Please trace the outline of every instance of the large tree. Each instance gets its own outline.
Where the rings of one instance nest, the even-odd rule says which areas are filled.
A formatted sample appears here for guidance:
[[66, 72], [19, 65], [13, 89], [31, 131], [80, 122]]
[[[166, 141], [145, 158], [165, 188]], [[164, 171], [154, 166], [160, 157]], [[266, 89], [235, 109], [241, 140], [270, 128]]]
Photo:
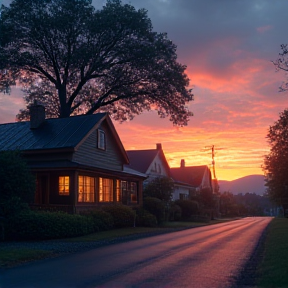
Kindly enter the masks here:
[[268, 188], [268, 194], [271, 200], [272, 200], [278, 204], [283, 206], [284, 210], [288, 208], [288, 111], [287, 109], [280, 113], [279, 119], [269, 128], [267, 136], [270, 146], [271, 146], [269, 154], [265, 156], [263, 168], [266, 176], [266, 184]]
[[[274, 61], [272, 61], [276, 69], [276, 71], [284, 71], [286, 74], [286, 78], [288, 75], [288, 44], [283, 44], [279, 47], [281, 47], [281, 51], [278, 56], [278, 58]], [[287, 79], [283, 81], [281, 87], [280, 85], [279, 89], [281, 92], [286, 91], [288, 90], [288, 77]]]
[[[0, 27], [1, 35], [0, 59], [5, 59], [0, 68], [6, 73], [2, 79], [18, 83], [22, 86], [26, 94], [25, 99], [28, 105], [36, 99], [45, 105], [49, 116], [54, 117], [68, 117], [74, 114], [91, 114], [97, 111], [108, 111], [115, 119], [122, 120], [131, 119], [145, 110], [156, 109], [161, 117], [169, 116], [173, 124], [186, 125], [191, 115], [186, 106], [189, 101], [194, 99], [189, 84], [189, 79], [185, 73], [186, 67], [177, 62], [176, 46], [167, 37], [166, 33], [159, 33], [153, 32], [151, 21], [144, 9], [137, 10], [130, 4], [122, 4], [120, 0], [108, 0], [101, 10], [96, 10], [92, 5], [90, 0], [14, 0], [9, 7], [1, 7], [1, 20]], [[27, 117], [27, 109], [19, 114], [20, 119]]]

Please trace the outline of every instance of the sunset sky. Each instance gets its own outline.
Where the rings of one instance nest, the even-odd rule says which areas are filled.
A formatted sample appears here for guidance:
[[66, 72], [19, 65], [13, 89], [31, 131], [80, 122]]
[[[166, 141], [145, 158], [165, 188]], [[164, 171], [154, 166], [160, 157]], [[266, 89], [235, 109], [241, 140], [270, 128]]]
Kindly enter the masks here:
[[[265, 138], [269, 127], [278, 119], [279, 115], [288, 105], [288, 93], [278, 93], [279, 88], [286, 75], [281, 72], [276, 73], [271, 60], [275, 60], [280, 50], [280, 45], [288, 43], [288, 15], [288, 0], [144, 0], [121, 1], [147, 10], [155, 31], [168, 33], [168, 37], [176, 44], [179, 62], [186, 65], [195, 100], [188, 105], [194, 115], [186, 127], [176, 127], [167, 119], [160, 119], [155, 112], [147, 112], [137, 117], [132, 121], [120, 124], [114, 123], [126, 150], [139, 149], [154, 149], [157, 143], [161, 143], [167, 159], [171, 167], [179, 167], [181, 158], [185, 160], [187, 166], [211, 165], [211, 151], [204, 148], [215, 145], [216, 176], [221, 180], [231, 180], [253, 174], [263, 174], [261, 167], [263, 156], [268, 153], [269, 147]], [[0, 94], [0, 123], [13, 122], [20, 108], [24, 107], [20, 89], [14, 88], [9, 96]], [[93, 0], [94, 5], [100, 8], [105, 1]], [[5, 5], [11, 1], [2, 0]]]

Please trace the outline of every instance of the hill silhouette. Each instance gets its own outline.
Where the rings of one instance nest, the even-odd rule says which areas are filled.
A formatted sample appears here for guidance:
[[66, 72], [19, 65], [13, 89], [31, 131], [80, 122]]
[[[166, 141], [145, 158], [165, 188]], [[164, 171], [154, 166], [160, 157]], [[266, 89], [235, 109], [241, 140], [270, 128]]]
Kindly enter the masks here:
[[266, 189], [265, 185], [264, 176], [262, 175], [250, 175], [232, 181], [220, 180], [218, 181], [220, 189], [220, 192], [223, 192], [228, 191], [235, 195], [241, 193], [243, 194], [248, 193], [254, 193], [258, 195], [263, 195]]

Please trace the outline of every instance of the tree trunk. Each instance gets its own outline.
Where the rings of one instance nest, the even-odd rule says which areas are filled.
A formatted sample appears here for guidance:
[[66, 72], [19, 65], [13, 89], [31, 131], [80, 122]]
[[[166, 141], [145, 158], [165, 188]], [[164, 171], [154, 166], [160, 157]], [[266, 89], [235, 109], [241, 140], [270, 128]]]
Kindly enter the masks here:
[[66, 94], [67, 94], [66, 90], [66, 86], [62, 85], [58, 91], [59, 100], [60, 104], [60, 113], [59, 118], [65, 118], [70, 117], [71, 109], [71, 104], [70, 106], [69, 101], [66, 101]]

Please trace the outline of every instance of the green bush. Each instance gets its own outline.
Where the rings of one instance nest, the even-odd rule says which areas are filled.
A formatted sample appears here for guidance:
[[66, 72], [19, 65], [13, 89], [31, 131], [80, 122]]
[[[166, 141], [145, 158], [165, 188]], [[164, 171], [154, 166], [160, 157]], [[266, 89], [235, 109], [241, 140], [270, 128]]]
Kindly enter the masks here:
[[136, 208], [136, 224], [137, 226], [148, 227], [156, 227], [157, 225], [157, 218], [152, 214], [148, 211], [142, 208], [138, 208], [137, 210]]
[[198, 202], [190, 200], [176, 200], [175, 203], [176, 205], [180, 206], [180, 207], [182, 211], [182, 219], [184, 220], [188, 220], [194, 215], [198, 215], [199, 211], [199, 206]]
[[143, 208], [148, 211], [156, 217], [158, 225], [164, 221], [165, 217], [165, 203], [160, 200], [160, 199], [152, 197], [147, 197], [143, 199]]
[[113, 217], [114, 225], [115, 228], [132, 227], [134, 226], [135, 217], [136, 217], [135, 211], [132, 210], [132, 208], [126, 206], [121, 204], [116, 204], [114, 205], [104, 206], [103, 205], [102, 210], [109, 213]]
[[93, 210], [80, 212], [82, 213], [80, 214], [91, 218], [93, 222], [93, 225], [94, 231], [104, 231], [112, 229], [114, 226], [114, 221], [112, 215], [109, 213], [99, 209], [95, 209]]
[[169, 212], [170, 213], [169, 218], [170, 221], [177, 221], [181, 220], [182, 215], [182, 211], [181, 207], [173, 202], [172, 201]]
[[167, 203], [168, 202], [172, 199], [172, 195], [174, 190], [174, 183], [172, 179], [168, 177], [162, 176], [161, 177], [157, 177], [147, 184], [143, 191], [144, 197], [154, 197], [159, 199]]
[[23, 208], [27, 208], [21, 204], [24, 203], [32, 203], [34, 199], [35, 191], [35, 177], [31, 173], [28, 167], [18, 151], [0, 151], [0, 181], [1, 185], [0, 202], [0, 216], [5, 218], [14, 217], [14, 213], [18, 213]]
[[79, 215], [72, 215], [61, 212], [46, 212], [26, 211], [19, 214], [15, 217], [6, 222], [5, 233], [8, 239], [13, 240], [35, 240], [54, 239], [59, 238], [74, 237], [88, 234], [94, 232], [93, 227], [93, 222], [91, 218]]

